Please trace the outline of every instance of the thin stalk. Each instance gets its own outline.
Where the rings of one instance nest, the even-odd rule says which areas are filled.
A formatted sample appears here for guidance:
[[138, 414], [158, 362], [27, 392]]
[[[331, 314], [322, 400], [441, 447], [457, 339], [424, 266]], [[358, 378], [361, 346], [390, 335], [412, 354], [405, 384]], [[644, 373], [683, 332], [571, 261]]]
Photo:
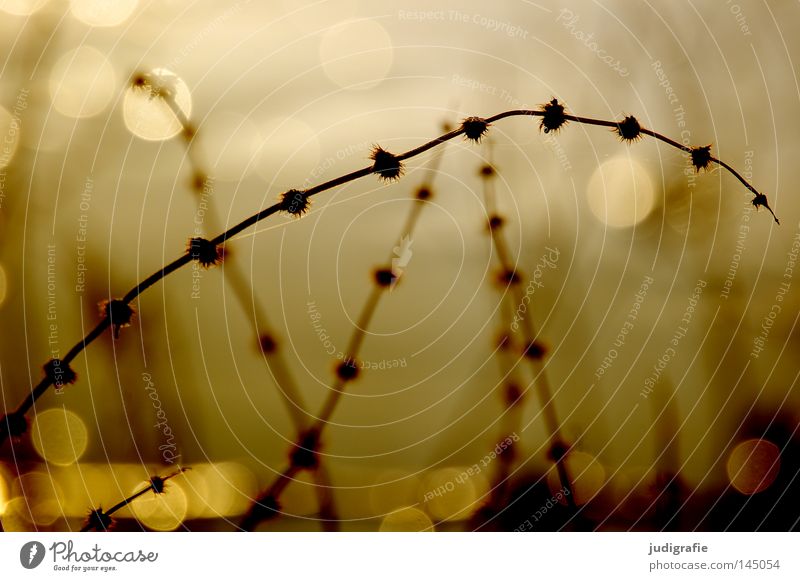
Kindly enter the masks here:
[[[125, 303], [129, 303], [143, 292], [164, 278], [192, 261], [188, 251], [134, 286], [122, 299]], [[280, 202], [259, 211], [217, 235], [210, 242], [214, 244], [223, 244], [245, 230], [274, 214], [284, 209]], [[303, 191], [304, 196], [309, 197], [376, 173], [380, 174], [374, 164], [322, 183]], [[466, 133], [464, 124], [457, 129], [448, 131], [442, 135], [415, 148], [392, 157], [396, 160], [403, 161], [410, 159]], [[772, 213], [775, 221], [779, 223], [767, 202], [766, 196], [757, 190], [729, 165], [709, 154], [705, 164], [697, 168], [705, 167], [710, 163], [715, 163], [724, 168], [740, 181], [755, 196], [752, 202], [756, 207], [763, 206]], [[543, 117], [543, 123], [548, 114], [545, 106], [540, 110], [513, 110], [500, 113], [481, 120], [488, 125], [506, 118], [521, 116]], [[23, 413], [32, 407], [36, 400], [44, 394], [53, 382], [46, 377], [33, 390], [16, 411]], [[80, 341], [70, 350], [69, 355], [73, 358], [89, 345], [109, 324], [108, 319], [102, 319], [84, 341]], [[622, 122], [605, 121], [562, 114], [563, 121], [571, 121], [581, 124], [601, 126], [619, 129]], [[653, 131], [641, 128], [639, 132], [643, 135], [651, 136], [683, 152], [691, 153], [697, 149], [688, 148], [667, 137]], [[0, 445], [14, 432], [11, 428], [12, 420], [7, 415], [0, 419]], [[13, 424], [19, 425], [18, 421]]]
[[111, 517], [114, 513], [128, 505], [138, 498], [151, 491], [155, 494], [163, 494], [165, 490], [165, 485], [167, 481], [184, 472], [190, 468], [182, 468], [166, 476], [162, 477], [155, 476], [150, 479], [150, 483], [145, 487], [119, 502], [108, 510], [104, 510], [100, 507], [91, 511], [85, 525], [81, 528], [80, 532], [87, 532], [93, 530], [108, 530], [112, 522]]

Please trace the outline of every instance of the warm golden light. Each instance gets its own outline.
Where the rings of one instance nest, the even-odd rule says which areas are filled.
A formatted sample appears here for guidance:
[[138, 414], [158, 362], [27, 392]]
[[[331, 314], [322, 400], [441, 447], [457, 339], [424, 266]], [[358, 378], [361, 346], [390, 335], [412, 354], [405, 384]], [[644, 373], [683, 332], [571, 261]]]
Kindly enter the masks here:
[[[142, 525], [157, 531], [171, 531], [177, 529], [186, 517], [188, 505], [187, 496], [177, 479], [172, 479], [165, 484], [164, 493], [158, 494], [149, 491], [130, 503], [130, 509], [134, 516]], [[149, 482], [143, 482], [136, 486], [132, 493], [140, 490], [148, 486]]]
[[229, 461], [210, 464], [192, 465], [192, 469], [181, 475], [181, 485], [188, 499], [188, 516], [195, 518], [215, 518], [236, 516], [244, 513], [249, 507], [252, 499], [258, 495], [258, 483], [256, 478], [248, 468], [236, 462]]
[[[590, 454], [579, 451], [573, 451], [568, 454], [565, 464], [570, 482], [574, 501], [576, 505], [580, 506], [585, 504], [598, 494], [603, 487], [606, 479], [605, 470], [598, 460]], [[547, 479], [550, 492], [561, 504], [567, 504], [565, 487], [561, 484], [557, 469], [554, 465], [548, 473]]]
[[594, 172], [587, 186], [587, 198], [590, 209], [596, 218], [609, 226], [621, 228], [634, 226], [646, 218], [653, 208], [655, 201], [654, 187], [647, 171], [641, 164], [622, 154], [603, 163]]
[[211, 174], [216, 179], [224, 181], [238, 181], [248, 176], [258, 164], [258, 155], [262, 142], [262, 138], [256, 126], [250, 119], [235, 113], [225, 112], [213, 115], [204, 121], [199, 130], [202, 135], [201, 143], [202, 149], [209, 164]]
[[77, 414], [64, 408], [52, 408], [36, 415], [31, 427], [31, 441], [38, 454], [49, 463], [64, 466], [69, 465], [77, 461], [86, 450], [88, 443], [88, 433], [85, 423]]
[[383, 27], [373, 20], [360, 20], [341, 23], [327, 30], [322, 39], [320, 47], [320, 56], [326, 75], [339, 86], [354, 89], [366, 89], [376, 85], [385, 78], [391, 67], [393, 59], [392, 39]]
[[419, 477], [401, 470], [388, 470], [378, 475], [373, 486], [369, 489], [371, 506], [374, 514], [382, 516], [396, 509], [414, 504], [423, 498], [420, 493], [422, 483]]
[[751, 439], [738, 444], [731, 453], [727, 462], [727, 473], [733, 487], [743, 494], [750, 495], [764, 491], [775, 481], [780, 469], [780, 450], [774, 443], [763, 439]]
[[132, 13], [138, 4], [138, 0], [70, 0], [70, 8], [73, 16], [77, 19], [91, 26], [100, 27], [110, 27], [118, 25], [125, 21]]
[[468, 467], [450, 467], [437, 470], [424, 479], [423, 489], [427, 494], [423, 493], [423, 498], [427, 500], [425, 507], [429, 515], [438, 521], [449, 521], [464, 520], [468, 518], [480, 507], [480, 503], [487, 487], [485, 479], [480, 474], [468, 475]]
[[7, 279], [4, 268], [3, 269], [2, 264], [0, 264], [0, 307], [4, 302], [7, 295]]
[[379, 529], [382, 532], [430, 532], [434, 531], [434, 527], [430, 518], [422, 511], [416, 508], [410, 507], [406, 507], [393, 511], [384, 517]]
[[[63, 515], [63, 503], [64, 497], [62, 489], [47, 473], [34, 471], [24, 474], [15, 480], [12, 486], [11, 497], [22, 497], [24, 502], [22, 506], [15, 504], [15, 511], [18, 516], [32, 524], [46, 526], [50, 525]], [[8, 504], [6, 510], [10, 510]]]
[[7, 475], [4, 470], [0, 466], [0, 517], [5, 511], [6, 506], [10, 499], [8, 482]]
[[169, 96], [161, 96], [153, 94], [149, 89], [131, 86], [126, 90], [123, 106], [123, 115], [126, 126], [133, 134], [142, 139], [154, 141], [168, 140], [182, 132], [183, 126], [173, 107], [177, 108], [186, 118], [190, 118], [192, 109], [192, 101], [189, 89], [185, 82], [168, 69], [158, 68], [150, 73], [155, 83], [169, 90]]
[[284, 117], [276, 117], [268, 121], [261, 129], [261, 134], [264, 140], [261, 149], [256, 171], [268, 182], [279, 187], [295, 187], [304, 180], [311, 179], [316, 182], [325, 174], [326, 168], [320, 166], [320, 148], [316, 133], [309, 125], [297, 119]]
[[51, 100], [56, 110], [67, 117], [80, 118], [89, 117], [100, 113], [108, 106], [116, 92], [116, 76], [112, 66], [102, 53], [90, 46], [82, 46], [64, 54], [57, 62], [51, 71], [49, 85]]

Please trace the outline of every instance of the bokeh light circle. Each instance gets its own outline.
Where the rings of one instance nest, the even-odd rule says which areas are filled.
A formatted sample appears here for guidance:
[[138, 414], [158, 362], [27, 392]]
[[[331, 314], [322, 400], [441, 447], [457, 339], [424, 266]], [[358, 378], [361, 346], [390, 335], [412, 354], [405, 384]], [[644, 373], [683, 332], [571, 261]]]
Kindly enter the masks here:
[[[171, 531], [177, 529], [187, 516], [188, 506], [187, 496], [182, 487], [178, 482], [173, 479], [165, 484], [164, 492], [159, 494], [149, 491], [130, 503], [130, 509], [136, 519], [143, 525], [153, 530], [160, 531]], [[141, 482], [132, 493], [137, 492], [149, 486], [149, 482]]]
[[199, 130], [202, 135], [200, 142], [206, 158], [209, 162], [210, 172], [216, 180], [227, 181], [239, 181], [251, 173], [256, 164], [254, 161], [257, 156], [262, 145], [262, 137], [256, 125], [249, 119], [239, 114], [230, 112], [224, 112], [212, 115], [203, 122]]
[[262, 126], [260, 132], [263, 138], [257, 170], [261, 177], [278, 187], [294, 187], [320, 172], [320, 147], [316, 131], [306, 123], [295, 118], [275, 117]]
[[102, 53], [90, 46], [81, 46], [62, 55], [51, 71], [49, 83], [50, 96], [54, 107], [58, 112], [68, 117], [84, 118], [99, 114], [109, 105], [116, 91], [116, 77], [113, 67]]
[[441, 494], [435, 495], [426, 502], [425, 508], [428, 514], [438, 521], [451, 521], [464, 520], [470, 517], [480, 506], [479, 500], [481, 491], [486, 488], [486, 483], [480, 481], [485, 479], [479, 474], [471, 476], [467, 472], [468, 468], [447, 467], [434, 472], [424, 479], [424, 491], [437, 491]]
[[[567, 456], [565, 465], [570, 481], [573, 500], [578, 507], [587, 503], [599, 493], [605, 484], [606, 478], [605, 470], [601, 463], [593, 456], [581, 451], [571, 451]], [[554, 464], [547, 476], [548, 486], [553, 497], [562, 504], [567, 505], [566, 492], [560, 480], [557, 468]]]
[[726, 467], [728, 476], [733, 487], [744, 495], [752, 495], [766, 490], [776, 479], [780, 469], [780, 450], [774, 443], [763, 439], [749, 439], [737, 445], [729, 455]]
[[166, 97], [155, 95], [147, 88], [131, 86], [126, 91], [123, 104], [123, 116], [126, 128], [139, 138], [152, 141], [167, 140], [179, 134], [184, 128], [176, 112], [180, 112], [186, 119], [190, 119], [192, 108], [191, 94], [186, 83], [171, 71], [164, 68], [157, 68], [147, 74], [153, 84], [168, 89], [170, 95]]
[[70, 7], [72, 15], [77, 19], [91, 26], [100, 27], [111, 27], [119, 25], [127, 19], [133, 12], [138, 4], [138, 0], [70, 0]]
[[0, 263], [0, 307], [2, 307], [7, 295], [7, 279], [4, 268]]
[[333, 82], [342, 87], [361, 89], [373, 87], [385, 78], [391, 67], [393, 59], [393, 51], [391, 38], [382, 25], [370, 20], [346, 21], [334, 26], [325, 32], [320, 45], [320, 56], [325, 73]]
[[31, 426], [31, 441], [37, 453], [49, 463], [61, 466], [67, 466], [77, 461], [84, 453], [88, 444], [88, 432], [84, 421], [75, 413], [64, 408], [54, 408], [42, 412], [36, 415]]
[[0, 0], [0, 10], [13, 15], [26, 16], [33, 14], [44, 6], [48, 0]]
[[596, 218], [611, 227], [621, 228], [631, 227], [643, 221], [652, 211], [655, 201], [655, 192], [649, 173], [641, 164], [627, 156], [617, 156], [601, 164], [594, 172], [587, 186], [587, 200], [591, 211]]
[[433, 531], [433, 523], [426, 513], [414, 507], [405, 507], [387, 514], [382, 521], [379, 530], [382, 532], [420, 532]]

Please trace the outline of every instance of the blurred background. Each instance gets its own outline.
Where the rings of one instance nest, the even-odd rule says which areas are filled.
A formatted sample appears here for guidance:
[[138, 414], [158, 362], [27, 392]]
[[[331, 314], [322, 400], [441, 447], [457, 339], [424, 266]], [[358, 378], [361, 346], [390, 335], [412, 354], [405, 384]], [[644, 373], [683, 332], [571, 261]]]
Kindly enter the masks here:
[[[558, 133], [540, 133], [537, 120], [519, 117], [498, 121], [480, 146], [458, 138], [446, 146], [407, 161], [404, 179], [389, 183], [370, 177], [318, 195], [302, 220], [276, 214], [228, 243], [223, 268], [185, 267], [134, 300], [135, 318], [116, 340], [107, 332], [72, 363], [79, 381], [37, 401], [27, 435], [0, 448], [0, 520], [5, 530], [75, 530], [91, 508], [107, 508], [181, 465], [192, 469], [170, 480], [163, 495], [147, 494], [114, 515], [119, 530], [234, 530], [254, 500], [286, 466], [296, 431], [292, 414], [313, 418], [325, 401], [373, 283], [373, 270], [402, 248], [403, 274], [396, 286], [385, 292], [365, 335], [359, 360], [367, 364], [342, 397], [321, 438], [322, 475], [304, 470], [285, 488], [279, 516], [259, 523], [259, 530], [789, 530], [797, 527], [798, 422], [797, 355], [799, 217], [797, 30], [800, 8], [794, 1], [679, 2], [423, 2], [398, 4], [384, 1], [0, 0], [0, 380], [4, 412], [13, 410], [42, 376], [42, 364], [67, 352], [99, 319], [98, 302], [118, 296], [185, 250], [189, 237], [217, 233], [276, 201], [289, 188], [305, 188], [365, 166], [375, 143], [397, 154], [428, 140], [465, 117], [538, 106], [556, 97], [577, 115], [613, 120], [632, 114], [644, 125], [689, 145], [707, 145], [767, 196], [782, 225], [749, 204], [752, 197], [732, 176], [715, 168], [696, 174], [683, 153], [648, 139], [625, 145], [609, 130], [570, 123]], [[548, 350], [544, 364], [568, 457], [574, 503], [567, 503], [547, 452], [549, 439], [529, 365], [518, 353], [497, 353], [505, 315], [519, 307], [497, 280], [497, 251], [488, 235], [482, 167], [491, 161], [497, 210], [523, 289], [532, 289], [526, 312]], [[423, 206], [414, 233], [402, 243], [405, 219], [415, 202]], [[508, 403], [508, 369], [527, 394], [518, 406]], [[288, 375], [300, 394], [288, 408], [281, 394]], [[423, 182], [434, 194], [422, 204], [413, 198]], [[259, 348], [259, 335], [271, 338], [280, 354]], [[160, 95], [133, 85], [143, 75]]]

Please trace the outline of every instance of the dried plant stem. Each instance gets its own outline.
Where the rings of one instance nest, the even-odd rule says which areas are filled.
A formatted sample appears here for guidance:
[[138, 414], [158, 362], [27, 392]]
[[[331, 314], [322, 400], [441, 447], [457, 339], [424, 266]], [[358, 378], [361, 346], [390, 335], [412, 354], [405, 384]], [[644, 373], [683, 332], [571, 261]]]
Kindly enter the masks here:
[[[0, 444], [11, 435], [18, 435], [21, 418], [55, 381], [47, 374], [31, 391], [12, 414], [6, 414], [0, 421]], [[190, 263], [194, 259], [187, 251], [137, 284], [122, 297], [121, 302], [129, 304], [143, 292], [172, 273]], [[279, 202], [259, 211], [224, 231], [208, 242], [214, 245], [223, 245], [237, 235], [263, 220], [284, 209], [283, 204]], [[384, 175], [374, 164], [322, 183], [305, 190], [301, 193], [307, 198], [373, 174]], [[420, 146], [392, 157], [399, 162], [410, 159], [466, 133], [464, 124], [457, 129], [452, 130]], [[729, 165], [713, 157], [708, 153], [703, 166], [696, 166], [698, 170], [705, 167], [710, 163], [716, 163], [731, 173], [755, 196], [752, 202], [756, 206], [763, 206], [772, 212], [765, 195], [760, 193]], [[61, 361], [67, 365], [111, 324], [107, 315], [87, 335], [73, 347]], [[487, 125], [506, 118], [518, 116], [541, 117], [544, 124], [548, 114], [546, 106], [541, 110], [517, 110], [507, 111], [482, 120]], [[562, 120], [619, 129], [622, 122], [604, 121], [562, 114]], [[690, 155], [698, 149], [682, 145], [660, 134], [641, 128], [641, 133], [655, 138]], [[537, 392], [541, 395], [549, 391], [546, 385]], [[552, 416], [552, 412], [545, 406], [545, 416]]]
[[[536, 393], [543, 416], [545, 427], [549, 435], [550, 444], [548, 453], [555, 463], [561, 486], [571, 493], [566, 495], [569, 505], [574, 508], [574, 496], [571, 492], [572, 484], [566, 467], [567, 451], [561, 432], [561, 422], [559, 421], [543, 362], [544, 348], [530, 349], [532, 346], [539, 345], [538, 333], [533, 322], [532, 312], [528, 310], [521, 319], [522, 326], [523, 346], [521, 354], [530, 364]], [[503, 232], [504, 219], [496, 210], [496, 193], [494, 185], [496, 171], [490, 161], [480, 172], [483, 179], [484, 202], [489, 219], [489, 234], [501, 268], [501, 280], [506, 282], [505, 290], [510, 291], [509, 298], [513, 297], [517, 306], [524, 304], [524, 295], [521, 283], [521, 276], [516, 267]], [[503, 351], [513, 353], [512, 325], [510, 323], [503, 331], [501, 338]], [[514, 454], [502, 454], [500, 458], [500, 477], [505, 479], [510, 469]], [[511, 406], [521, 407], [522, 397], [515, 397], [506, 397]], [[518, 414], [513, 414], [509, 419], [509, 430], [514, 430], [513, 422], [522, 420]], [[512, 369], [516, 367], [519, 361], [515, 359], [512, 364]], [[507, 384], [507, 390], [513, 389], [512, 384]], [[515, 432], [509, 431], [507, 435]]]
[[[346, 359], [342, 364], [356, 363], [372, 319], [382, 298], [390, 284], [394, 284], [395, 278], [382, 285], [378, 275], [380, 268], [376, 273], [376, 280], [365, 301], [347, 346]], [[263, 519], [274, 516], [274, 512], [264, 512], [264, 506], [272, 506], [277, 504], [280, 494], [298, 472], [297, 467], [291, 464], [256, 501], [239, 526], [244, 530], [253, 530]], [[399, 239], [410, 239], [414, 232], [423, 208], [431, 194], [431, 190], [441, 159], [442, 151], [434, 157], [428, 170], [433, 176], [421, 184], [415, 192], [415, 199], [409, 211]], [[321, 435], [341, 400], [347, 385], [353, 377], [343, 377], [340, 365], [331, 388], [314, 423], [313, 431], [317, 436]], [[386, 267], [382, 272], [396, 274], [391, 267]], [[389, 254], [388, 265], [392, 264], [393, 254]]]
[[[253, 287], [249, 282], [241, 265], [234, 254], [228, 253], [222, 264], [223, 279], [246, 315], [252, 309], [253, 318], [248, 317], [252, 324], [255, 339], [260, 346], [282, 402], [296, 432], [296, 439], [300, 439], [307, 428], [309, 418], [303, 398], [286, 362], [274, 330], [261, 303], [251, 291]], [[213, 188], [197, 146], [198, 135], [197, 130], [176, 102], [172, 93], [168, 91], [163, 94], [163, 100], [169, 107], [183, 128], [183, 139], [192, 174], [192, 184], [199, 210], [205, 194], [209, 199], [203, 221], [203, 228], [207, 235], [220, 230], [219, 221], [213, 197]], [[319, 503], [323, 527], [327, 530], [336, 530], [338, 519], [329, 481], [324, 466], [320, 463], [312, 473], [315, 485], [314, 489]]]
[[[520, 348], [511, 331], [515, 306], [512, 302], [512, 296], [506, 285], [502, 290], [499, 308], [496, 354], [496, 359], [501, 376], [503, 413], [499, 437], [500, 441], [521, 431], [523, 403], [527, 394], [521, 388], [521, 383], [518, 376], [518, 358], [511, 355]], [[499, 252], [494, 243], [495, 236], [493, 230], [500, 228], [505, 223], [497, 209], [494, 175], [495, 171], [492, 161], [492, 147], [489, 143], [487, 164], [481, 167], [481, 171], [485, 213], [487, 217], [487, 232], [495, 255]], [[493, 479], [490, 495], [487, 505], [493, 511], [501, 510], [506, 504], [510, 477], [516, 454], [516, 447], [510, 448], [497, 457], [497, 469]], [[498, 260], [501, 268], [505, 271], [504, 260]]]
[[163, 494], [165, 489], [165, 485], [167, 481], [184, 472], [190, 468], [180, 468], [180, 469], [166, 476], [162, 477], [155, 476], [150, 479], [150, 483], [145, 487], [119, 502], [108, 510], [104, 510], [100, 507], [91, 511], [85, 525], [82, 527], [80, 532], [86, 532], [94, 530], [100, 530], [107, 531], [111, 525], [111, 516], [118, 511], [131, 503], [138, 498], [149, 492], [156, 494]]

